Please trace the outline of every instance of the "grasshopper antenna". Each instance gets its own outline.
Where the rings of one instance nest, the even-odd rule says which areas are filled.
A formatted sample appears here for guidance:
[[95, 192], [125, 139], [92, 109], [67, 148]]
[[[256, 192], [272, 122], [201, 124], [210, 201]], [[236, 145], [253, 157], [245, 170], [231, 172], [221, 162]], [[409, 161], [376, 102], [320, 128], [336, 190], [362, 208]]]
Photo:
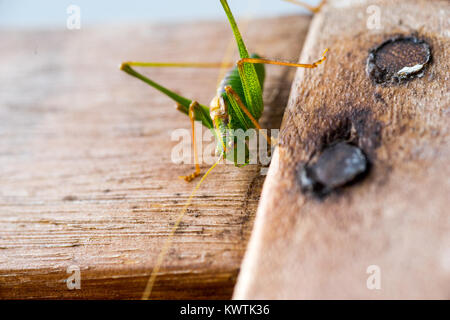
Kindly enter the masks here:
[[153, 287], [154, 283], [163, 261], [172, 242], [173, 237], [179, 226], [179, 225], [192, 201], [193, 198], [200, 187], [202, 183], [212, 171], [219, 163], [223, 157], [223, 152], [219, 157], [217, 161], [212, 165], [197, 184], [180, 212], [174, 225], [157, 259], [156, 264], [147, 282], [146, 287], [142, 296], [141, 300], [148, 300], [152, 292]]

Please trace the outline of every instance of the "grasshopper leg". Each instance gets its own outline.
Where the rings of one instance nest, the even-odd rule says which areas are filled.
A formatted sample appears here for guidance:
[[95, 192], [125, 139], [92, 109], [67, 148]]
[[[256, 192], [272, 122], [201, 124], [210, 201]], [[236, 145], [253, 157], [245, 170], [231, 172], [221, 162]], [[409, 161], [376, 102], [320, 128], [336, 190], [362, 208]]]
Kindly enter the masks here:
[[228, 63], [210, 63], [173, 62], [148, 62], [131, 61], [127, 62], [123, 62], [120, 67], [121, 70], [136, 78], [137, 78], [163, 93], [175, 101], [177, 105], [178, 110], [188, 115], [190, 119], [192, 130], [192, 138], [194, 154], [195, 171], [188, 175], [179, 177], [188, 182], [191, 181], [200, 175], [200, 170], [195, 133], [195, 120], [200, 120], [207, 128], [212, 129], [213, 125], [210, 115], [209, 108], [203, 105], [179, 95], [176, 93], [157, 83], [135, 70], [133, 67], [148, 67], [152, 68], [165, 67], [192, 68], [215, 68], [230, 67], [234, 64]]
[[[201, 63], [179, 62], [143, 62], [131, 61], [129, 62], [124, 62], [120, 65], [120, 69], [131, 76], [137, 78], [164, 94], [176, 102], [178, 107], [177, 109], [187, 115], [189, 114], [189, 107], [193, 100], [191, 100], [179, 95], [173, 91], [152, 80], [134, 69], [133, 67], [151, 67], [155, 68], [162, 67], [196, 68], [219, 68], [229, 66], [232, 64], [216, 63]], [[199, 104], [196, 109], [195, 116], [196, 120], [202, 121], [203, 125], [210, 129], [213, 128], [212, 120], [209, 115], [209, 107]]]
[[189, 182], [196, 178], [196, 177], [200, 175], [200, 168], [198, 158], [198, 154], [196, 142], [195, 131], [195, 109], [199, 108], [200, 106], [197, 101], [192, 101], [192, 102], [189, 107], [189, 116], [191, 124], [192, 130], [192, 141], [194, 153], [194, 155], [195, 171], [192, 173], [188, 175], [184, 176], [180, 176], [180, 178], [186, 180], [184, 181]]
[[[230, 100], [234, 100], [240, 108], [248, 117], [253, 124], [258, 130], [262, 129], [257, 120], [255, 119], [247, 108], [242, 101], [237, 93], [233, 90], [231, 86], [226, 86], [225, 89], [227, 96]], [[276, 144], [276, 143], [275, 139], [271, 138], [269, 140], [269, 138], [262, 130], [261, 132], [269, 144]]]
[[303, 7], [309, 10], [314, 13], [318, 13], [321, 9], [324, 4], [325, 4], [326, 0], [322, 0], [317, 6], [313, 6], [309, 5], [308, 4], [301, 1], [295, 0], [282, 0], [284, 1], [292, 3]]
[[323, 53], [322, 58], [321, 58], [314, 62], [309, 64], [297, 63], [293, 63], [281, 61], [267, 59], [257, 58], [246, 58], [240, 59], [237, 63], [239, 69], [243, 69], [243, 64], [245, 63], [260, 64], [268, 64], [286, 66], [296, 67], [307, 68], [315, 68], [319, 65], [326, 60], [326, 54], [328, 50], [327, 48]]

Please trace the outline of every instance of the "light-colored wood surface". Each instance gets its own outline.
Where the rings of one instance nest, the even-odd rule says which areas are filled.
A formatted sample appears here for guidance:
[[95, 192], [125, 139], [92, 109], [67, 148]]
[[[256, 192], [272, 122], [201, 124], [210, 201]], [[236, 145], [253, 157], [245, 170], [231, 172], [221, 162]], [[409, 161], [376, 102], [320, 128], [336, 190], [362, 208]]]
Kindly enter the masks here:
[[[274, 155], [264, 187], [252, 234], [234, 295], [235, 299], [362, 298], [368, 299], [389, 298], [450, 298], [450, 208], [449, 87], [450, 74], [449, 31], [450, 2], [446, 1], [332, 1], [314, 18], [300, 60], [309, 61], [325, 48], [330, 47], [327, 62], [317, 70], [299, 70], [292, 89], [290, 102], [283, 119], [280, 146]], [[358, 136], [357, 145], [363, 149], [373, 165], [366, 179], [320, 200], [300, 192], [297, 167], [326, 145], [326, 140], [338, 139], [344, 125], [349, 123], [352, 133]], [[424, 76], [405, 83], [390, 85], [376, 85], [368, 78], [365, 68], [369, 50], [395, 34], [415, 34], [431, 44], [433, 59]], [[381, 290], [369, 290], [365, 283], [371, 274], [365, 272], [371, 264], [380, 267]], [[367, 29], [368, 10], [369, 4], [380, 10], [380, 29]]]
[[[229, 26], [224, 22], [187, 24], [84, 27], [78, 31], [57, 30], [39, 31], [0, 30], [0, 39], [0, 105], [0, 298], [140, 298], [151, 270], [179, 212], [194, 186], [176, 178], [194, 169], [189, 165], [174, 165], [170, 160], [172, 147], [179, 142], [170, 140], [174, 129], [190, 128], [188, 118], [175, 110], [174, 103], [151, 88], [119, 71], [119, 62], [129, 60], [180, 61], [221, 61], [232, 38]], [[150, 298], [230, 298], [251, 228], [264, 177], [257, 166], [242, 168], [220, 165], [202, 186], [175, 236]], [[309, 16], [293, 16], [276, 19], [252, 21], [244, 33], [250, 51], [269, 57], [297, 60], [310, 20]], [[219, 70], [153, 70], [143, 72], [185, 96], [207, 104], [215, 93]], [[262, 125], [271, 128], [279, 126], [295, 70], [268, 66], [265, 97], [266, 107]], [[65, 271], [72, 265], [81, 268], [81, 290], [68, 290], [64, 281], [70, 276]]]

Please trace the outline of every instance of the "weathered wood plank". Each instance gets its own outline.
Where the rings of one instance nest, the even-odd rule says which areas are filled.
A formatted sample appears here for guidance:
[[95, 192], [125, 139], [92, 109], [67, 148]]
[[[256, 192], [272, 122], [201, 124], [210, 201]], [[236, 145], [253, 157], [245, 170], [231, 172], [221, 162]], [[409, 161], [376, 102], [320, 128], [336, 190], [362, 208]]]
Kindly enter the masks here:
[[[129, 59], [163, 61], [221, 61], [232, 37], [226, 21], [190, 24], [84, 27], [79, 31], [26, 31], [0, 30], [0, 55], [3, 62], [0, 69], [0, 298], [140, 298], [156, 259], [176, 217], [194, 186], [176, 178], [192, 170], [192, 166], [171, 164], [171, 149], [178, 142], [170, 140], [171, 132], [179, 128], [190, 129], [188, 118], [176, 111], [169, 99], [118, 70], [118, 63]], [[263, 180], [256, 165], [240, 169], [221, 165], [200, 190], [174, 239], [154, 288], [152, 298], [230, 298], [250, 231]], [[274, 19], [252, 21], [245, 34], [250, 49], [266, 56], [297, 60], [310, 20], [306, 15]], [[144, 72], [186, 96], [208, 104], [215, 92], [218, 70], [154, 70]], [[295, 70], [271, 67], [268, 71], [265, 114], [262, 124], [266, 127], [279, 127]], [[68, 290], [64, 281], [69, 275], [65, 271], [71, 264], [81, 268], [81, 290]]]
[[[450, 299], [450, 219], [449, 212], [450, 174], [449, 121], [450, 91], [449, 27], [450, 5], [448, 1], [404, 1], [332, 1], [314, 18], [300, 61], [311, 61], [326, 47], [330, 48], [327, 63], [316, 70], [299, 70], [291, 92], [291, 97], [282, 125], [280, 146], [275, 153], [264, 187], [252, 235], [233, 298], [267, 299], [280, 298], [296, 299], [301, 298], [433, 298]], [[339, 140], [349, 140], [363, 151], [371, 163], [371, 169], [366, 177], [353, 185], [336, 190], [321, 199], [301, 190], [301, 170], [328, 146]], [[366, 74], [366, 62], [370, 50], [394, 35], [417, 36], [432, 45], [432, 61], [421, 78], [397, 84], [374, 84]], [[369, 290], [366, 284], [368, 278], [367, 267], [377, 265], [381, 273], [381, 290]], [[380, 29], [367, 29], [367, 21], [374, 8], [380, 11]], [[392, 60], [409, 55], [412, 51], [402, 50], [386, 58]]]

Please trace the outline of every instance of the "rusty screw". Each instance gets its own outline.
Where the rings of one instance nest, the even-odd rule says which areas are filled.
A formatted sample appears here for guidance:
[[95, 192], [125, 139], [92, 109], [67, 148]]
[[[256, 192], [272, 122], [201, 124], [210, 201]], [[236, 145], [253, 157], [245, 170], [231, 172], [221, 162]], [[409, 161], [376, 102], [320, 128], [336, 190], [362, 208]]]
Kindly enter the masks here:
[[431, 61], [431, 50], [429, 45], [425, 41], [412, 36], [396, 36], [385, 41], [370, 51], [368, 57], [366, 70], [370, 78], [376, 83], [381, 83], [400, 82], [422, 76], [426, 65]]
[[366, 157], [362, 151], [357, 147], [344, 142], [339, 142], [328, 147], [322, 152], [315, 163], [308, 165], [303, 165], [298, 172], [298, 178], [302, 191], [313, 193], [314, 195], [321, 196], [328, 194], [333, 190], [348, 184], [354, 181], [368, 170], [368, 162]]

